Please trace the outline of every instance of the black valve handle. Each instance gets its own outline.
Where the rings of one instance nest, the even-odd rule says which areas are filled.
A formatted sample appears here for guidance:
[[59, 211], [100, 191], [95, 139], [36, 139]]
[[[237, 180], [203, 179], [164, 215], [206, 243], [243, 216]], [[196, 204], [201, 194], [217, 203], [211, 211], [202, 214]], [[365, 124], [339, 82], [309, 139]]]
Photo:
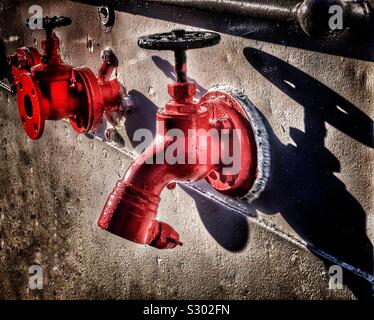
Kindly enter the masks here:
[[[71, 18], [63, 16], [59, 17], [55, 16], [50, 18], [47, 16], [43, 18], [43, 22], [42, 23], [43, 29], [45, 29], [47, 33], [50, 32], [57, 27], [61, 27], [70, 25], [72, 22]], [[26, 24], [30, 29], [30, 19], [28, 19], [26, 23]]]
[[143, 36], [138, 39], [138, 44], [140, 48], [151, 50], [157, 50], [161, 51], [166, 50], [174, 51], [175, 55], [175, 67], [177, 75], [177, 82], [187, 82], [187, 77], [186, 73], [187, 69], [187, 63], [186, 50], [204, 48], [213, 46], [219, 43], [221, 39], [220, 35], [216, 33], [210, 32], [190, 31], [186, 31], [182, 29], [177, 29], [167, 33], [162, 33]]
[[143, 36], [139, 38], [138, 43], [139, 46], [144, 49], [155, 50], [169, 50], [174, 51], [181, 50], [196, 49], [208, 47], [216, 45], [220, 42], [220, 35], [216, 33], [210, 32], [190, 31], [186, 31], [182, 29], [178, 29], [172, 31], [168, 33], [162, 33]]

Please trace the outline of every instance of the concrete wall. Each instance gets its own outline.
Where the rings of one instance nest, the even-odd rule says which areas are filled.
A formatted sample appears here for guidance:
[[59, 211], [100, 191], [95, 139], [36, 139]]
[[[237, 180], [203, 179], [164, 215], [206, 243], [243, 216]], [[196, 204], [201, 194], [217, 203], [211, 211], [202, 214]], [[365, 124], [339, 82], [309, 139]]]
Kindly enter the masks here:
[[[374, 224], [373, 205], [373, 150], [372, 125], [374, 90], [373, 37], [367, 34], [348, 36], [331, 41], [313, 41], [290, 27], [265, 24], [236, 17], [226, 17], [179, 9], [149, 7], [145, 11], [125, 1], [116, 3], [116, 22], [111, 33], [103, 32], [95, 6], [67, 1], [39, 1], [46, 15], [67, 15], [73, 19], [73, 25], [57, 31], [62, 43], [61, 52], [65, 62], [74, 65], [87, 65], [96, 71], [100, 62], [100, 51], [108, 46], [114, 50], [121, 62], [117, 73], [137, 102], [137, 111], [127, 117], [125, 127], [119, 130], [125, 141], [125, 146], [107, 144], [91, 136], [77, 135], [66, 122], [48, 123], [41, 141], [33, 142], [27, 138], [20, 124], [15, 97], [2, 92], [0, 96], [0, 298], [47, 299], [143, 298], [160, 299], [188, 298], [273, 299], [338, 299], [369, 298], [372, 293]], [[171, 81], [172, 54], [147, 51], [137, 48], [137, 38], [141, 35], [169, 30], [176, 27], [203, 28], [220, 32], [223, 40], [219, 46], [189, 52], [189, 74], [200, 86], [201, 92], [221, 83], [244, 90], [263, 116], [270, 135], [273, 161], [271, 179], [265, 193], [252, 205], [235, 203], [217, 194], [212, 199], [191, 187], [181, 186], [162, 194], [160, 218], [178, 229], [185, 246], [171, 251], [161, 251], [131, 243], [99, 229], [96, 223], [109, 193], [132, 161], [127, 152], [132, 150], [131, 135], [139, 127], [154, 128], [155, 111], [167, 101], [166, 84]], [[0, 1], [0, 33], [8, 53], [22, 45], [40, 46], [41, 32], [32, 32], [25, 27], [29, 7], [35, 1]], [[344, 290], [329, 290], [328, 268], [335, 263], [344, 266]], [[44, 272], [44, 290], [29, 290], [28, 285], [28, 266], [40, 264]]]

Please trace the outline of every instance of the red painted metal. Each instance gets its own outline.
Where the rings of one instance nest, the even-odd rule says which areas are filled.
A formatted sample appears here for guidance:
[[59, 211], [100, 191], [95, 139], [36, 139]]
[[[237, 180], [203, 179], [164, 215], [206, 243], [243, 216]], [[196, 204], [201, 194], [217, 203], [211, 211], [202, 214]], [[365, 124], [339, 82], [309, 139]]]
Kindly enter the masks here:
[[13, 79], [12, 78], [13, 89], [16, 90], [16, 84], [19, 82], [21, 74], [25, 72], [30, 72], [32, 67], [41, 63], [42, 58], [38, 50], [33, 47], [22, 47], [24, 48], [19, 48], [15, 50], [14, 54], [8, 57], [8, 61]]
[[46, 119], [55, 121], [68, 118], [74, 130], [80, 133], [97, 130], [101, 123], [104, 112], [120, 109], [121, 99], [125, 93], [117, 79], [110, 80], [110, 76], [117, 65], [104, 57], [97, 78], [89, 68], [83, 67], [73, 67], [63, 63], [59, 53], [60, 41], [50, 26], [46, 31], [46, 39], [41, 43], [45, 54], [41, 56], [35, 48], [29, 47], [17, 49], [9, 59], [10, 67], [13, 76], [12, 87], [17, 93], [19, 112], [23, 127], [29, 137], [34, 140], [42, 136]]
[[254, 133], [248, 121], [247, 116], [240, 103], [231, 97], [228, 93], [220, 91], [210, 91], [200, 100], [200, 105], [205, 107], [211, 111], [210, 122], [214, 124], [218, 129], [240, 129], [240, 151], [241, 155], [240, 172], [235, 175], [228, 175], [223, 174], [222, 170], [225, 166], [220, 166], [212, 170], [206, 179], [214, 188], [225, 194], [236, 196], [242, 196], [246, 194], [256, 178], [257, 166], [257, 150]]
[[[165, 187], [173, 187], [174, 182], [188, 182], [197, 181], [205, 178], [217, 189], [235, 195], [242, 195], [250, 189], [255, 178], [256, 168], [256, 149], [253, 134], [244, 112], [236, 102], [223, 92], [209, 92], [198, 104], [192, 100], [196, 92], [196, 86], [192, 83], [174, 83], [169, 86], [169, 92], [173, 100], [157, 113], [157, 133], [153, 143], [130, 167], [122, 180], [118, 181], [106, 203], [98, 223], [101, 228], [131, 241], [141, 244], [147, 244], [160, 249], [170, 249], [182, 244], [179, 238], [179, 234], [168, 224], [156, 220], [161, 193]], [[241, 129], [242, 156], [240, 173], [236, 176], [226, 176], [220, 175], [222, 167], [209, 159], [207, 162], [201, 163], [198, 158], [196, 164], [147, 164], [149, 159], [156, 159], [158, 154], [163, 153], [174, 140], [167, 134], [170, 129], [181, 129], [187, 138], [189, 129], [203, 129], [206, 133], [213, 128], [221, 128], [223, 118], [227, 119], [232, 129]], [[204, 149], [210, 154], [219, 156], [221, 145], [205, 137], [200, 137], [195, 144], [191, 144], [191, 140], [185, 139], [185, 159], [188, 159], [188, 152]]]

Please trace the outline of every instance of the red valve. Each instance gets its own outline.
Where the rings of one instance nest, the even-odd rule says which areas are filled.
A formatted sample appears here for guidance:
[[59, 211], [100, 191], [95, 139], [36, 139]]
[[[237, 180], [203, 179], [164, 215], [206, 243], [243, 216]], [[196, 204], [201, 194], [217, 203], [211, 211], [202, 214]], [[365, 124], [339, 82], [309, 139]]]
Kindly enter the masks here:
[[[157, 115], [157, 132], [153, 144], [133, 162], [123, 179], [119, 181], [110, 195], [100, 217], [98, 224], [101, 228], [131, 241], [141, 244], [147, 244], [160, 249], [170, 249], [182, 244], [179, 239], [179, 234], [169, 225], [156, 220], [161, 191], [176, 182], [190, 182], [205, 179], [217, 190], [235, 196], [245, 196], [252, 201], [264, 188], [268, 175], [269, 151], [266, 132], [254, 108], [244, 96], [226, 89], [214, 89], [209, 92], [198, 102], [194, 100], [197, 85], [186, 81], [187, 77], [186, 50], [216, 45], [220, 40], [219, 34], [204, 32], [186, 32], [182, 30], [176, 30], [171, 33], [159, 34], [139, 38], [139, 46], [146, 49], [175, 50], [177, 82], [168, 85], [168, 91], [172, 99]], [[230, 175], [224, 173], [225, 165], [213, 160], [219, 158], [223, 149], [231, 148], [233, 141], [226, 142], [219, 136], [217, 141], [208, 136], [211, 129], [226, 129], [231, 133], [238, 129], [240, 133], [240, 170]], [[179, 143], [182, 147], [184, 163], [171, 164], [166, 161], [160, 163], [154, 160], [163, 155], [174, 141], [168, 132], [177, 128], [186, 138], [193, 132], [199, 132], [195, 141], [185, 138]], [[191, 153], [197, 155], [196, 161], [192, 163], [187, 162]], [[205, 150], [209, 156], [205, 160], [199, 156], [201, 150]]]
[[46, 120], [59, 120], [67, 118], [76, 132], [80, 133], [97, 130], [101, 123], [104, 112], [119, 110], [126, 93], [117, 79], [109, 80], [113, 70], [118, 66], [118, 62], [110, 48], [104, 51], [98, 77], [87, 67], [72, 67], [63, 63], [59, 53], [59, 39], [53, 31], [55, 27], [70, 25], [71, 19], [64, 17], [49, 18], [43, 18], [43, 26], [46, 32], [46, 39], [42, 41], [43, 57], [35, 48], [29, 47], [20, 48], [8, 59], [12, 76], [12, 90], [16, 91], [20, 116], [23, 127], [29, 137], [34, 140], [42, 136]]

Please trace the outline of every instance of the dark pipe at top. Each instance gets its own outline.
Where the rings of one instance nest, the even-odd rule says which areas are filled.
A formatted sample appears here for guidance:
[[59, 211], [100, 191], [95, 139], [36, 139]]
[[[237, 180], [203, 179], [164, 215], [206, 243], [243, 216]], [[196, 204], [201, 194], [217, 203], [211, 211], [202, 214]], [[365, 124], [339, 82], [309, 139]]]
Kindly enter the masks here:
[[329, 26], [329, 19], [333, 16], [329, 12], [330, 7], [337, 5], [343, 9], [343, 28], [358, 27], [362, 28], [373, 23], [373, 9], [367, 0], [362, 0], [354, 1], [348, 0], [285, 0], [281, 1], [277, 0], [250, 0], [246, 1], [224, 0], [147, 0], [147, 2], [176, 6], [193, 8], [212, 12], [238, 15], [263, 20], [278, 22], [298, 22], [300, 26], [309, 36], [316, 37], [322, 36], [332, 31]]
[[297, 8], [300, 4], [300, 0], [291, 0], [279, 1], [275, 0], [271, 1], [267, 0], [244, 1], [226, 0], [151, 0], [148, 2], [153, 2], [170, 5], [180, 6], [215, 12], [230, 14], [252, 17], [267, 20], [272, 20], [280, 22], [296, 20], [297, 14]]

